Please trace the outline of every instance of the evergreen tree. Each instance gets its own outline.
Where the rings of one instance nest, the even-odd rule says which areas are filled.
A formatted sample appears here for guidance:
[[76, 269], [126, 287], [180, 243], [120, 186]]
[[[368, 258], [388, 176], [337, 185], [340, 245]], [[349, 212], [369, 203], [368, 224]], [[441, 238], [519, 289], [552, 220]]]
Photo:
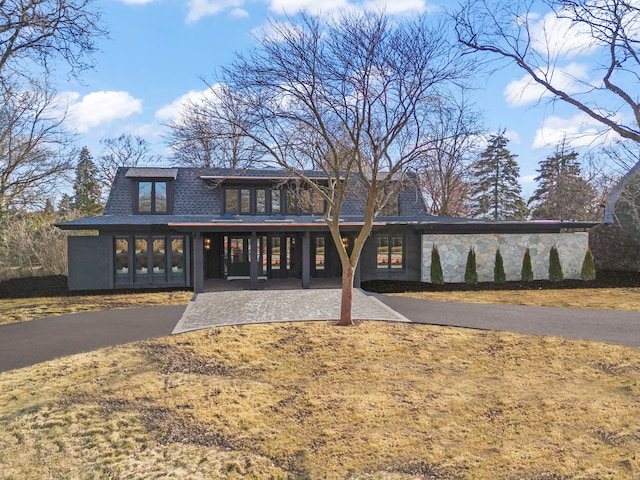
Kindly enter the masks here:
[[596, 279], [595, 263], [590, 248], [587, 249], [582, 265], [581, 271], [580, 278], [585, 281], [591, 281]]
[[44, 209], [44, 215], [50, 217], [54, 215], [55, 213], [55, 209], [52, 201], [51, 198], [47, 198], [46, 203]]
[[74, 192], [73, 207], [84, 215], [97, 215], [102, 212], [101, 195], [100, 187], [97, 176], [97, 169], [87, 148], [83, 147], [80, 153], [80, 157], [76, 169], [76, 178], [74, 184]]
[[545, 218], [559, 220], [591, 220], [596, 195], [594, 190], [582, 176], [580, 164], [577, 159], [578, 155], [575, 151], [567, 152], [563, 141], [556, 149], [555, 154], [539, 162], [538, 176], [534, 179], [539, 185], [528, 201], [531, 211], [532, 217], [538, 219]]
[[471, 189], [471, 214], [476, 217], [487, 218], [495, 220], [524, 220], [527, 215], [527, 208], [522, 196], [522, 189], [518, 182], [519, 176], [519, 167], [515, 159], [516, 157], [506, 147], [508, 140], [503, 133], [490, 136], [488, 147], [482, 153], [479, 159], [472, 164], [471, 171], [473, 182]]
[[63, 216], [69, 215], [73, 209], [73, 198], [69, 195], [65, 193], [62, 197], [58, 205], [58, 213]]
[[534, 277], [533, 274], [531, 257], [529, 248], [526, 248], [523, 259], [523, 262], [521, 272], [521, 277], [522, 281], [528, 282], [533, 281]]
[[501, 283], [506, 281], [506, 276], [504, 268], [504, 264], [500, 249], [498, 248], [495, 255], [494, 270], [494, 282]]
[[558, 251], [555, 245], [550, 249], [549, 266], [549, 280], [553, 282], [561, 282], [564, 278]]
[[478, 283], [478, 278], [476, 260], [475, 252], [473, 248], [470, 248], [467, 259], [465, 271], [465, 283], [475, 284]]
[[430, 276], [432, 284], [436, 284], [440, 285], [444, 284], [443, 270], [442, 269], [441, 262], [437, 245], [434, 244], [432, 250], [431, 257]]

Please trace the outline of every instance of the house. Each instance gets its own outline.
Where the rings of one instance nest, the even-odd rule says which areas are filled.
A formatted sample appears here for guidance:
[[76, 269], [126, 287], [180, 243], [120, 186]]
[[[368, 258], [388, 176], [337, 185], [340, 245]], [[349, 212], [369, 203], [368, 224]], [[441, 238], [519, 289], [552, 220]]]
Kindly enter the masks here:
[[[295, 178], [282, 169], [120, 168], [117, 174], [103, 215], [59, 223], [58, 227], [66, 230], [97, 231], [97, 235], [70, 236], [68, 240], [69, 286], [71, 290], [166, 287], [191, 287], [197, 292], [203, 289], [205, 280], [247, 278], [255, 288], [259, 279], [296, 278], [308, 289], [315, 277], [340, 277], [341, 265], [329, 231], [323, 220], [324, 202], [310, 191], [294, 194]], [[577, 278], [588, 241], [587, 230], [593, 223], [561, 222], [495, 222], [437, 217], [429, 214], [417, 186], [407, 184], [384, 214], [375, 220], [373, 231], [362, 252], [355, 282], [385, 279], [393, 280], [430, 281], [429, 268], [432, 245], [439, 246], [446, 281], [462, 281], [467, 250], [474, 246], [478, 260], [479, 280], [492, 280], [494, 251], [499, 247], [504, 258], [508, 279], [519, 279], [524, 248], [531, 248], [535, 278], [546, 278], [549, 248], [558, 246], [566, 278]], [[363, 223], [363, 203], [352, 195], [343, 203], [341, 237], [348, 250]], [[327, 182], [321, 171], [305, 173], [317, 182]]]

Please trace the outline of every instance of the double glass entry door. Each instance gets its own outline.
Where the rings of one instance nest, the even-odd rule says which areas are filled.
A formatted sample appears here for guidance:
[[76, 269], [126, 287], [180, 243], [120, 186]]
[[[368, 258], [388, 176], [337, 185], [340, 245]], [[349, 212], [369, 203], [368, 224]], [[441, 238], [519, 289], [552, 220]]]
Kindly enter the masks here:
[[297, 236], [287, 235], [271, 236], [268, 239], [269, 246], [268, 253], [268, 263], [270, 276], [274, 278], [300, 277], [301, 273], [301, 238]]
[[[300, 277], [301, 273], [301, 237], [294, 235], [272, 235], [268, 236], [257, 236], [258, 276], [267, 276], [275, 278]], [[231, 235], [224, 238], [225, 273], [227, 277], [249, 277], [252, 256], [251, 251], [251, 235]]]

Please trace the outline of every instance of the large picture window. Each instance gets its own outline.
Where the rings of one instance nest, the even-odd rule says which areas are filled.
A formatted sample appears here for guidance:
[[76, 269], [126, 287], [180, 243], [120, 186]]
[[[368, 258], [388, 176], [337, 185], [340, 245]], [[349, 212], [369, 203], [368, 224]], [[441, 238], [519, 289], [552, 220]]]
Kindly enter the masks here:
[[169, 212], [169, 189], [167, 181], [139, 181], [137, 185], [137, 212], [139, 213], [160, 214]]
[[134, 284], [142, 285], [147, 284], [184, 284], [186, 279], [185, 274], [185, 236], [180, 236], [137, 235], [133, 236], [117, 236], [114, 240], [115, 279], [117, 284], [121, 285]]
[[377, 235], [377, 255], [376, 260], [378, 269], [404, 269], [404, 237], [397, 235]]

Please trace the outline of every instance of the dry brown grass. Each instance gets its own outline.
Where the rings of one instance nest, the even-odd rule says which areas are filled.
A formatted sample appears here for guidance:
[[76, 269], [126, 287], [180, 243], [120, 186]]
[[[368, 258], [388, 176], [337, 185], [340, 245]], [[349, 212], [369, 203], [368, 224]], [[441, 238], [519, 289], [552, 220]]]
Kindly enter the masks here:
[[366, 321], [356, 328], [337, 328], [327, 323], [278, 324], [231, 327], [196, 332], [66, 358], [0, 375], [0, 470], [5, 478], [204, 478], [515, 479], [639, 479], [640, 473], [640, 349], [545, 337]]
[[187, 304], [194, 294], [188, 291], [171, 291], [167, 292], [137, 293], [97, 295], [83, 295], [10, 299], [0, 299], [0, 325], [73, 313], [121, 308], [134, 308], [138, 307]]
[[640, 311], [640, 288], [602, 288], [596, 289], [520, 290], [478, 291], [426, 292], [414, 292], [398, 293], [393, 295], [413, 297], [428, 300], [490, 304], [501, 304], [579, 308], [615, 310]]

